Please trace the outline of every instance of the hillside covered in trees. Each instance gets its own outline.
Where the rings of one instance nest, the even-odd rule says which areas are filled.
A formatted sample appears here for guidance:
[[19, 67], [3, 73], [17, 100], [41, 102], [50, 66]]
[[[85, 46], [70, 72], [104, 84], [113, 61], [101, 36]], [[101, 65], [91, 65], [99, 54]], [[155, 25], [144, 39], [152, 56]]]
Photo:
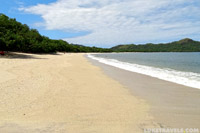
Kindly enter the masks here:
[[45, 53], [58, 52], [56, 51], [63, 52], [200, 52], [200, 42], [187, 38], [183, 39], [182, 40], [164, 44], [163, 43], [157, 44], [152, 44], [152, 43], [137, 45], [133, 44], [125, 45], [120, 45], [110, 48], [111, 49], [92, 47], [88, 47], [81, 45], [69, 44], [68, 42], [61, 40], [53, 40], [48, 38], [48, 37], [40, 35], [40, 33], [35, 29], [30, 29], [26, 24], [22, 24], [14, 19], [10, 18], [4, 14], [0, 14], [0, 51], [15, 51], [19, 52], [38, 53]]
[[137, 45], [133, 44], [125, 45], [119, 45], [111, 48], [112, 51], [117, 52], [200, 52], [200, 42], [192, 40], [193, 39], [186, 38], [184, 39], [182, 39], [182, 40], [169, 43], [163, 44], [152, 44], [152, 43]]
[[68, 42], [61, 40], [53, 40], [39, 34], [39, 32], [35, 29], [31, 29], [25, 24], [20, 24], [22, 23], [16, 21], [16, 19], [12, 19], [7, 16], [3, 14], [0, 14], [0, 51], [15, 51], [20, 52], [39, 53], [47, 53], [59, 51], [62, 52], [110, 52], [110, 49], [99, 48], [95, 47], [88, 47], [80, 45], [69, 44]]

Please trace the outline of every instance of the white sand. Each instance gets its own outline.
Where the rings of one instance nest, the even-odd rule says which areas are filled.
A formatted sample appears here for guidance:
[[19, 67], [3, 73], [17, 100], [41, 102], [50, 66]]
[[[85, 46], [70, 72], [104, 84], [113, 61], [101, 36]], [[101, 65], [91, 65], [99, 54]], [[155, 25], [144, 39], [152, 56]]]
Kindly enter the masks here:
[[142, 100], [132, 96], [130, 92], [116, 81], [113, 80], [104, 75], [100, 68], [94, 66], [81, 54], [70, 54], [48, 55], [37, 55], [25, 54], [36, 58], [26, 58], [6, 59], [0, 58], [0, 128], [0, 132], [9, 133], [33, 133], [41, 132], [64, 133], [95, 133], [124, 133], [143, 132], [142, 128], [150, 126], [157, 126], [152, 123], [152, 119], [148, 114], [149, 106]]

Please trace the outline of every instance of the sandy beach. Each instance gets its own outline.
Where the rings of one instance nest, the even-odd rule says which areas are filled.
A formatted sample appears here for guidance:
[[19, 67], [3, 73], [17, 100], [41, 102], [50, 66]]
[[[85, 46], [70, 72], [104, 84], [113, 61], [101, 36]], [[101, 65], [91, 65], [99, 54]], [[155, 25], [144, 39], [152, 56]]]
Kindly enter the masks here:
[[107, 76], [99, 67], [95, 66], [84, 57], [84, 54], [67, 54], [43, 55], [23, 54], [15, 53], [14, 58], [0, 58], [0, 109], [0, 132], [7, 133], [38, 133], [36, 132], [45, 133], [90, 133], [124, 133], [143, 132], [143, 128], [152, 127], [159, 127], [159, 124], [154, 123], [154, 119], [149, 113], [150, 107], [145, 100], [132, 95], [129, 89], [123, 86], [118, 82]]

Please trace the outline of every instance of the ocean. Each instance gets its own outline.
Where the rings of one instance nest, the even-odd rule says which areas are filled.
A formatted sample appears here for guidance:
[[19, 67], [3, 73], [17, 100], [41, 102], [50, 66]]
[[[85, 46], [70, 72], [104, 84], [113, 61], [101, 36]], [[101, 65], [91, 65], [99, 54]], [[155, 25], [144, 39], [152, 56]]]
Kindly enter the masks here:
[[98, 61], [105, 64], [129, 71], [144, 74], [153, 77], [168, 81], [187, 86], [200, 89], [200, 52], [159, 52], [155, 53], [114, 53], [92, 54], [88, 54], [88, 57]]

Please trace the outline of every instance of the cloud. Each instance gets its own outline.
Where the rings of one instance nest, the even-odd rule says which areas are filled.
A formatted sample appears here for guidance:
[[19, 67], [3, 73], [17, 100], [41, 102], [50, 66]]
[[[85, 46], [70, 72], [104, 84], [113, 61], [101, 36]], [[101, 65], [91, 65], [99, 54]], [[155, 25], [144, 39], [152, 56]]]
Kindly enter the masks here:
[[35, 6], [27, 7], [20, 8], [20, 10], [26, 12], [39, 15], [44, 19], [44, 22], [38, 24], [44, 26], [48, 30], [60, 30], [68, 32], [73, 31], [79, 32], [86, 31], [91, 32], [88, 35], [71, 38], [65, 39], [70, 42], [75, 43], [93, 45], [102, 46], [100, 45], [109, 46], [119, 44], [132, 43], [137, 42], [135, 43], [153, 42], [157, 40], [163, 40], [179, 38], [186, 36], [190, 37], [195, 34], [200, 34], [200, 7], [199, 9], [200, 2], [197, 0], [130, 0], [61, 0], [56, 1], [56, 2], [48, 4], [39, 4]]

